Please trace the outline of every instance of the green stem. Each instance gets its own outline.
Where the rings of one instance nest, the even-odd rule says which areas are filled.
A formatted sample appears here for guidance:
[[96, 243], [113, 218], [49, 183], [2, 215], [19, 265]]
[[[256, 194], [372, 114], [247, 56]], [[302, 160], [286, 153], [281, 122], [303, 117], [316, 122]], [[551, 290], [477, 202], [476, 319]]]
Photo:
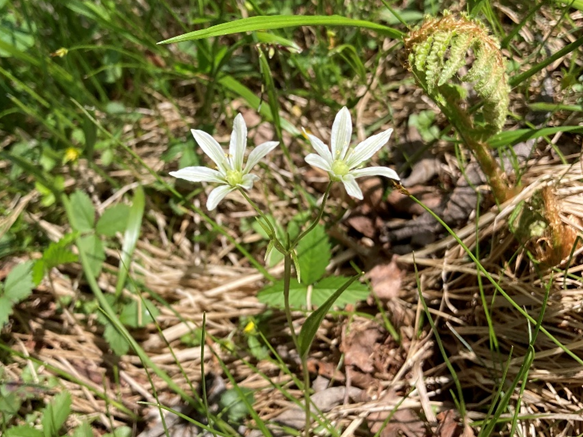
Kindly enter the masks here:
[[310, 225], [308, 228], [298, 235], [291, 246], [291, 250], [297, 246], [298, 242], [316, 227], [320, 221], [323, 215], [325, 208], [326, 203], [333, 183], [333, 181], [330, 181], [327, 187], [323, 197], [319, 212], [316, 218]]
[[238, 190], [252, 207], [256, 211], [260, 217], [265, 223], [269, 230], [269, 238], [273, 241], [276, 248], [280, 252], [285, 255], [287, 251], [277, 237], [276, 231], [271, 223], [268, 219], [259, 208], [256, 203], [252, 200], [242, 188], [238, 188]]
[[304, 436], [309, 437], [311, 421], [310, 414], [310, 399], [309, 392], [310, 384], [309, 373], [307, 363], [307, 354], [300, 354], [298, 339], [294, 328], [289, 299], [290, 295], [291, 270], [292, 260], [290, 250], [284, 257], [284, 307], [287, 323], [289, 327], [293, 343], [300, 356], [303, 375], [304, 386], [303, 387], [305, 403], [304, 407], [305, 417], [305, 425]]

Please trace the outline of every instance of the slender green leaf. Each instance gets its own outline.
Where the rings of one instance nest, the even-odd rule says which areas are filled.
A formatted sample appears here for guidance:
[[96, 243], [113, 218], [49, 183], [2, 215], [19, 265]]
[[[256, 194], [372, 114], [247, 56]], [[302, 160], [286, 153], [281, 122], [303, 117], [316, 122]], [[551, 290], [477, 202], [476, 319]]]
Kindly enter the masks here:
[[339, 26], [356, 27], [369, 29], [394, 38], [401, 38], [403, 33], [395, 29], [368, 21], [353, 19], [337, 15], [325, 16], [277, 15], [271, 16], [257, 16], [229, 22], [216, 25], [209, 28], [191, 32], [159, 42], [159, 44], [167, 44], [199, 39], [233, 34], [253, 31], [278, 29], [302, 26]]
[[[241, 97], [253, 108], [258, 109], [261, 115], [268, 121], [272, 121], [273, 119], [271, 108], [268, 104], [263, 104], [256, 94], [232, 76], [227, 75], [220, 78], [219, 81], [222, 86]], [[281, 125], [284, 130], [295, 136], [300, 135], [301, 133], [296, 126], [285, 119], [281, 119]]]
[[299, 353], [301, 357], [306, 357], [320, 325], [326, 315], [334, 303], [342, 294], [346, 290], [362, 275], [358, 274], [350, 279], [341, 287], [320, 307], [307, 318], [302, 327], [298, 339], [298, 343]]
[[122, 248], [122, 256], [120, 260], [118, 277], [116, 287], [116, 295], [119, 296], [123, 289], [131, 263], [132, 256], [134, 252], [140, 232], [145, 205], [145, 195], [142, 187], [141, 186], [136, 189], [133, 200], [133, 203], [130, 209], [128, 219], [127, 228], [124, 235], [124, 240]]
[[535, 129], [520, 129], [502, 132], [491, 137], [488, 142], [492, 148], [497, 148], [512, 145], [532, 139], [539, 138], [548, 135], [552, 135], [559, 132], [583, 133], [583, 126], [560, 126], [558, 127], [554, 127]]
[[533, 111], [564, 111], [583, 112], [583, 105], [570, 105], [559, 103], [554, 103], [536, 102], [528, 105], [529, 109]]
[[514, 87], [520, 84], [524, 81], [540, 71], [547, 66], [559, 59], [575, 50], [583, 44], [583, 37], [581, 37], [565, 47], [547, 58], [527, 71], [511, 78], [509, 82], [510, 86]]

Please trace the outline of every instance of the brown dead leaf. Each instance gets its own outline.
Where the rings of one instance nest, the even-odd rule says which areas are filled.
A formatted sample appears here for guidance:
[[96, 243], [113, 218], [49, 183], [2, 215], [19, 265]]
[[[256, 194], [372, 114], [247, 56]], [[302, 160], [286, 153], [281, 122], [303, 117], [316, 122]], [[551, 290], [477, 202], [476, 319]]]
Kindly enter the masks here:
[[375, 220], [369, 216], [363, 215], [357, 215], [349, 217], [347, 220], [348, 225], [355, 229], [358, 232], [371, 239], [375, 237], [379, 229], [375, 225]]
[[[415, 437], [424, 437], [426, 434], [426, 428], [424, 423], [419, 417], [415, 411], [411, 409], [401, 409], [394, 413], [388, 423], [381, 432], [379, 437], [396, 437], [400, 436]], [[380, 431], [385, 420], [392, 414], [392, 410], [370, 413], [367, 419], [370, 431], [375, 434]], [[387, 404], [392, 405], [396, 403], [396, 397], [394, 392], [388, 392], [383, 399]]]
[[459, 437], [461, 429], [458, 424], [456, 419], [456, 415], [454, 410], [446, 410], [448, 411], [440, 412], [437, 417], [439, 425], [436, 431], [436, 435], [440, 437]]
[[343, 383], [345, 380], [345, 375], [332, 363], [319, 360], [315, 359], [308, 359], [308, 368], [311, 374], [317, 374], [331, 380], [334, 380]]
[[437, 418], [439, 424], [435, 434], [438, 437], [474, 437], [473, 429], [467, 425], [464, 427], [459, 422], [459, 416], [455, 410], [449, 410], [438, 413]]
[[369, 271], [367, 275], [370, 280], [371, 285], [374, 292], [380, 299], [389, 300], [397, 297], [401, 288], [403, 273], [393, 258], [390, 263], [379, 264], [375, 266]]
[[373, 357], [378, 340], [381, 338], [381, 333], [376, 325], [366, 325], [360, 329], [358, 327], [349, 333], [342, 345], [342, 350], [345, 355], [345, 364], [348, 366], [352, 365], [357, 367], [365, 373], [370, 373], [374, 371], [373, 361]]

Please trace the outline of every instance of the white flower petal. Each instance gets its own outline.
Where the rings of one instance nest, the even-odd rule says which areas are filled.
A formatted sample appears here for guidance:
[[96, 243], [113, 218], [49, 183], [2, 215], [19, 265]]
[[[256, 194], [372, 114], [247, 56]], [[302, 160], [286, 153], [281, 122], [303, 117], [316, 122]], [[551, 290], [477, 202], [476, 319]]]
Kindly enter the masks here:
[[198, 166], [192, 167], [186, 167], [174, 172], [170, 172], [169, 174], [174, 177], [192, 182], [209, 182], [224, 183], [221, 173], [215, 170], [206, 167]]
[[245, 166], [244, 173], [248, 172], [264, 157], [277, 146], [280, 142], [266, 142], [254, 148], [247, 158], [247, 162]]
[[212, 190], [207, 200], [207, 204], [206, 205], [208, 210], [211, 211], [215, 209], [220, 201], [228, 194], [236, 189], [228, 185], [222, 185]]
[[315, 167], [319, 168], [327, 172], [331, 172], [331, 167], [330, 163], [325, 160], [324, 158], [317, 154], [310, 154], [305, 157], [305, 161], [312, 166]]
[[357, 145], [347, 159], [346, 163], [351, 169], [370, 159], [375, 153], [387, 143], [394, 129], [388, 129], [388, 130], [369, 138]]
[[366, 176], [383, 176], [394, 180], [399, 181], [400, 179], [397, 173], [393, 170], [387, 167], [382, 167], [371, 167], [360, 169], [350, 171], [350, 174], [354, 176], [354, 178], [358, 178]]
[[197, 142], [204, 152], [217, 166], [221, 172], [226, 173], [226, 169], [229, 167], [223, 150], [219, 143], [210, 135], [202, 130], [198, 130], [192, 129], [191, 132]]
[[350, 196], [355, 198], [361, 200], [363, 199], [363, 195], [361, 190], [352, 175], [349, 174], [342, 177], [342, 182], [344, 185], [347, 192]]
[[350, 112], [346, 107], [343, 107], [336, 116], [333, 125], [331, 135], [331, 141], [332, 155], [334, 160], [339, 159], [343, 160], [346, 155], [351, 140], [352, 130], [352, 124]]
[[318, 154], [327, 161], [331, 163], [333, 162], [332, 155], [328, 146], [325, 145], [320, 139], [313, 135], [307, 134], [304, 129], [304, 132], [308, 137], [313, 147]]
[[245, 153], [247, 142], [247, 128], [243, 116], [239, 113], [235, 118], [229, 146], [229, 152], [231, 168], [241, 171], [243, 167], [243, 158]]
[[243, 180], [241, 184], [237, 185], [247, 190], [250, 190], [253, 186], [254, 182], [260, 179], [257, 175], [251, 174], [247, 174], [243, 176]]

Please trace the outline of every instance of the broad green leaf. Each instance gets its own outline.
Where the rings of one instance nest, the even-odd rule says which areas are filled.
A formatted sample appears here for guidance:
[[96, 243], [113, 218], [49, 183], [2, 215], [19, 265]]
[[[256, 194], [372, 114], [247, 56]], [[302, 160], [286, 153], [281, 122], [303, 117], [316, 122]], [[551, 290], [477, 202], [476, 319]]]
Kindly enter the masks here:
[[249, 388], [241, 387], [240, 390], [245, 398], [244, 401], [236, 389], [229, 389], [224, 391], [219, 398], [219, 407], [226, 411], [226, 415], [229, 423], [238, 423], [251, 413], [248, 405], [253, 405], [254, 399], [253, 391]]
[[11, 270], [6, 279], [4, 286], [4, 291], [3, 296], [14, 302], [22, 301], [30, 295], [34, 286], [32, 278], [32, 273], [33, 261], [27, 261], [16, 266]]
[[63, 391], [55, 396], [50, 404], [43, 410], [42, 423], [43, 432], [45, 437], [51, 437], [60, 435], [59, 431], [65, 422], [71, 411], [70, 407], [72, 402], [70, 393], [67, 391]]
[[348, 288], [362, 275], [358, 274], [350, 279], [341, 287], [321, 306], [308, 317], [302, 327], [298, 339], [298, 351], [301, 357], [306, 357], [309, 351], [314, 338], [321, 323], [324, 318], [334, 303], [342, 294]]
[[129, 350], [129, 346], [128, 342], [124, 336], [109, 322], [105, 325], [104, 337], [110, 346], [112, 350], [116, 355], [121, 356], [126, 354]]
[[[0, 328], [6, 323], [8, 322], [10, 314], [12, 314], [13, 308], [14, 303], [11, 300], [4, 296], [0, 296]], [[1, 407], [0, 410], [1, 412]]]
[[159, 42], [159, 44], [166, 44], [232, 34], [254, 31], [279, 29], [292, 27], [305, 26], [338, 26], [357, 27], [370, 29], [384, 35], [394, 38], [401, 38], [403, 33], [395, 29], [365, 20], [357, 20], [337, 15], [323, 16], [281, 15], [273, 15], [271, 16], [259, 16], [247, 18], [220, 24], [204, 29], [188, 33]]
[[81, 232], [88, 232], [93, 230], [95, 219], [95, 209], [90, 198], [85, 192], [77, 190], [70, 196], [72, 211], [72, 218], [71, 225], [74, 230]]
[[[8, 420], [10, 416], [17, 414], [20, 409], [21, 405], [23, 401], [20, 397], [18, 393], [9, 389], [6, 385], [0, 385], [0, 412], [2, 416], [4, 416], [5, 420]], [[0, 307], [0, 311], [3, 309]]]
[[542, 137], [548, 135], [552, 135], [558, 132], [562, 132], [583, 133], [583, 126], [559, 126], [557, 127], [552, 127], [536, 129], [520, 129], [502, 132], [491, 137], [488, 142], [492, 148], [497, 148], [509, 145], [513, 145], [525, 141]]
[[259, 360], [267, 359], [271, 355], [269, 350], [261, 341], [259, 337], [251, 335], [247, 339], [249, 350], [252, 355]]
[[115, 429], [114, 432], [105, 434], [104, 433], [103, 437], [131, 437], [132, 433], [132, 429], [126, 426], [122, 426]]
[[[257, 297], [260, 302], [272, 307], [283, 308], [284, 306], [284, 298], [283, 294], [284, 282], [283, 280], [279, 280], [271, 285], [264, 288], [258, 293]], [[295, 309], [306, 308], [307, 285], [301, 284], [293, 277], [290, 281], [290, 306]]]
[[72, 437], [93, 437], [93, 434], [91, 426], [86, 422], [84, 422], [74, 430]]
[[107, 236], [113, 236], [118, 232], [124, 232], [126, 229], [129, 215], [130, 207], [124, 204], [118, 204], [106, 209], [103, 214], [99, 219], [96, 226], [96, 233]]
[[[79, 249], [79, 256], [85, 277], [88, 285], [99, 303], [101, 309], [110, 319], [110, 323], [114, 324], [119, 331], [127, 336], [127, 340], [142, 363], [155, 374], [159, 376], [168, 386], [170, 390], [179, 395], [187, 403], [196, 405], [196, 401], [186, 392], [164, 371], [149, 357], [134, 338], [130, 336], [126, 328], [119, 322], [114, 311], [106, 299], [94, 276], [89, 266], [90, 264], [88, 254], [82, 249], [82, 245], [78, 245]], [[71, 221], [71, 212], [72, 208], [68, 197], [62, 195], [61, 199], [68, 217]], [[134, 419], [137, 417], [130, 410], [126, 409], [125, 413]], [[126, 408], [115, 400], [111, 400], [112, 404], [116, 401], [117, 405], [116, 408], [121, 409]], [[0, 343], [0, 348], [2, 348], [2, 343]]]
[[93, 273], [94, 277], [97, 277], [101, 271], [102, 266], [105, 259], [105, 253], [104, 249], [103, 244], [97, 236], [93, 235], [88, 235], [82, 237], [78, 239], [78, 244], [83, 250], [87, 255], [89, 263], [89, 267]]
[[302, 238], [298, 245], [297, 250], [300, 266], [300, 274], [302, 283], [307, 284], [312, 284], [321, 278], [324, 274], [331, 258], [330, 246], [328, 237], [323, 226], [318, 225], [308, 234]]
[[[330, 298], [338, 289], [351, 278], [341, 276], [331, 276], [321, 280], [313, 286], [311, 297], [311, 301], [312, 305], [319, 307], [325, 304], [326, 300]], [[369, 289], [366, 285], [359, 282], [353, 282], [338, 299], [334, 302], [334, 306], [337, 307], [342, 308], [348, 304], [354, 304], [360, 301], [366, 300], [370, 293]]]
[[145, 205], [145, 195], [142, 187], [140, 186], [135, 191], [132, 205], [129, 211], [128, 221], [126, 230], [124, 234], [124, 239], [122, 249], [122, 256], [120, 260], [118, 276], [116, 287], [116, 295], [119, 296], [123, 289], [129, 270], [133, 253], [135, 249], [140, 232]]
[[152, 323], [159, 314], [159, 310], [157, 308], [152, 302], [145, 300], [139, 302], [135, 300], [131, 300], [129, 303], [125, 304], [119, 318], [120, 322], [127, 326], [134, 328], [142, 327], [150, 323]]
[[43, 260], [45, 261], [46, 269], [50, 269], [57, 266], [78, 261], [78, 257], [67, 247], [72, 244], [72, 239], [65, 235], [62, 239], [57, 242], [52, 242], [43, 253]]
[[43, 432], [40, 431], [28, 425], [24, 425], [22, 426], [12, 427], [6, 430], [5, 437], [43, 437]]
[[41, 283], [43, 278], [46, 271], [45, 261], [41, 258], [36, 261], [33, 267], [32, 272], [32, 277], [33, 283], [37, 286]]

